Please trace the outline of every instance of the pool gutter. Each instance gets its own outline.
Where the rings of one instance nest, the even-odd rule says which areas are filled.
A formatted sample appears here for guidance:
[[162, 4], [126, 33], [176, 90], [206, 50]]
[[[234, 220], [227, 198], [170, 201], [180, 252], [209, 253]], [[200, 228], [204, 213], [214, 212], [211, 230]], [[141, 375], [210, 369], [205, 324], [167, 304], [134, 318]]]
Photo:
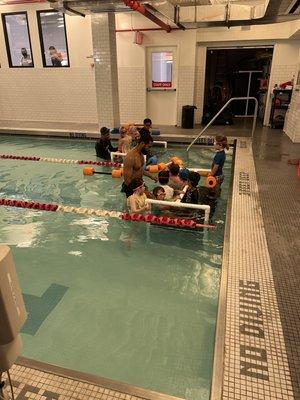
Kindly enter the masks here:
[[149, 400], [184, 400], [181, 398], [168, 395], [150, 390], [130, 385], [126, 383], [120, 382], [106, 378], [65, 368], [35, 360], [23, 357], [19, 357], [16, 363], [18, 365], [41, 371], [58, 376], [71, 379], [85, 383], [93, 384], [107, 389], [116, 391], [125, 394]]
[[214, 359], [213, 364], [213, 370], [210, 400], [221, 400], [222, 396], [222, 389], [224, 366], [225, 338], [226, 314], [226, 303], [227, 295], [228, 275], [230, 240], [231, 218], [233, 186], [234, 173], [237, 139], [234, 140], [234, 148], [232, 157], [231, 174], [229, 197], [227, 205], [226, 216], [222, 262], [221, 278], [219, 294], [218, 308], [217, 321], [215, 335]]

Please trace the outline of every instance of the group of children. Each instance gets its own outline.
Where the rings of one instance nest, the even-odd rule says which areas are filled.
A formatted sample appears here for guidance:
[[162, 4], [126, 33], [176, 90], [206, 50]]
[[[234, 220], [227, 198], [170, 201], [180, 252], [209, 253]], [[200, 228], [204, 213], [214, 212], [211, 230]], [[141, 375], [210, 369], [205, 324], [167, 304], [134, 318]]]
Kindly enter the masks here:
[[[169, 164], [166, 170], [160, 171], [158, 175], [158, 180], [159, 186], [156, 186], [151, 193], [144, 184], [143, 179], [136, 179], [131, 182], [131, 186], [133, 190], [133, 194], [127, 198], [127, 205], [131, 213], [141, 213], [151, 211], [151, 206], [146, 202], [147, 198], [151, 198], [157, 200], [178, 202], [194, 204], [208, 204], [211, 208], [211, 216], [213, 215], [220, 192], [220, 188], [224, 179], [223, 168], [226, 157], [225, 150], [228, 146], [227, 139], [225, 136], [216, 136], [214, 144], [215, 154], [209, 175], [216, 177], [217, 183], [216, 187], [212, 189], [202, 186], [198, 186], [201, 177], [197, 172], [182, 168], [176, 163]], [[133, 125], [123, 125], [120, 129], [120, 137], [118, 143], [118, 147], [113, 147], [111, 143], [109, 129], [105, 127], [101, 128], [101, 138], [95, 145], [97, 156], [110, 161], [110, 152], [116, 151], [127, 154], [137, 143], [141, 135], [145, 133], [149, 133], [152, 126], [151, 119], [145, 118], [143, 125], [140, 129]], [[150, 148], [146, 155], [146, 165], [158, 163], [157, 156], [152, 153]], [[175, 208], [161, 205], [152, 212], [159, 210], [167, 211]], [[175, 212], [178, 216], [178, 207]]]
[[[163, 201], [169, 201], [194, 204], [208, 204], [211, 208], [211, 218], [215, 210], [218, 198], [220, 194], [220, 188], [224, 179], [223, 168], [226, 157], [225, 148], [228, 149], [227, 138], [223, 136], [217, 136], [214, 144], [214, 148], [216, 152], [212, 163], [210, 175], [214, 176], [217, 180], [217, 184], [215, 188], [209, 188], [205, 186], [198, 186], [201, 178], [199, 173], [181, 167], [175, 163], [171, 163], [166, 170], [160, 171], [158, 175], [158, 181], [159, 185], [154, 188], [152, 192], [149, 192], [143, 181], [139, 180], [133, 182], [133, 194], [127, 200], [127, 204], [131, 212], [136, 213], [146, 212], [151, 210], [150, 204], [146, 202], [147, 198]], [[169, 211], [173, 210], [177, 215], [183, 216], [182, 211], [175, 207], [169, 207], [164, 205], [160, 205], [151, 212], [164, 211]], [[194, 211], [188, 212], [184, 211], [186, 217], [190, 217], [198, 219], [202, 217], [202, 211]]]
[[[102, 127], [100, 130], [100, 139], [95, 143], [96, 156], [102, 159], [107, 160], [111, 159], [110, 152], [118, 152], [127, 154], [130, 150], [136, 146], [141, 135], [149, 132], [152, 127], [152, 123], [151, 119], [147, 118], [143, 120], [143, 126], [138, 127], [133, 124], [125, 124], [121, 126], [119, 131], [120, 135], [118, 142], [118, 146], [114, 148], [111, 142], [110, 131], [107, 127]], [[146, 165], [157, 164], [157, 156], [155, 155], [149, 150], [146, 156]]]

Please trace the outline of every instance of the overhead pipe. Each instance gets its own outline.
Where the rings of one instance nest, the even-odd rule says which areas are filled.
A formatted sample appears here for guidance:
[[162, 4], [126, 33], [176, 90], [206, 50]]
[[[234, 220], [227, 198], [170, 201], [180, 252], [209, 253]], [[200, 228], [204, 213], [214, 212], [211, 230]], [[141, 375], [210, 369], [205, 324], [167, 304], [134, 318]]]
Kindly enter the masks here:
[[8, 0], [6, 1], [0, 1], [0, 6], [6, 6], [22, 4], [39, 3], [45, 3], [48, 1], [46, 0]]
[[153, 14], [146, 9], [144, 5], [140, 4], [137, 0], [123, 0], [125, 5], [129, 7], [133, 10], [138, 12], [159, 26], [168, 33], [172, 31], [172, 27], [161, 20]]
[[[116, 29], [115, 31], [116, 33], [137, 32], [157, 31], [163, 31], [166, 29], [160, 28], [128, 28], [126, 29]], [[173, 30], [179, 30], [181, 29], [176, 27], [174, 28], [170, 28]]]

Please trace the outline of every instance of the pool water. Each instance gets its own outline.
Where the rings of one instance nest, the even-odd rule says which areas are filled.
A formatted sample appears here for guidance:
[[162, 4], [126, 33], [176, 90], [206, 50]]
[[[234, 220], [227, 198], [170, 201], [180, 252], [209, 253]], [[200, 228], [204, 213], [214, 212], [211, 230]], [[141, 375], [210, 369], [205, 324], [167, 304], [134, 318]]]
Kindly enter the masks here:
[[[227, 177], [223, 185], [221, 198], [214, 218], [218, 230], [203, 232], [189, 232], [106, 218], [28, 210], [0, 206], [0, 242], [11, 246], [29, 317], [22, 332], [23, 356], [67, 368], [93, 374], [186, 399], [200, 400], [209, 398], [212, 370], [213, 354], [224, 228], [231, 162], [231, 156], [227, 156], [224, 170]], [[30, 200], [76, 206], [123, 211], [125, 202], [120, 190], [121, 181], [104, 175], [82, 176], [82, 166], [0, 159], [0, 197]], [[2, 136], [0, 140], [0, 153], [78, 159], [94, 159], [94, 142]], [[213, 157], [212, 148], [195, 148], [191, 153], [188, 165], [194, 167], [209, 168]], [[173, 147], [166, 150], [157, 149], [161, 161], [167, 161], [173, 154], [185, 159], [185, 148]], [[146, 178], [150, 188], [155, 186]], [[131, 241], [123, 241], [130, 235]]]

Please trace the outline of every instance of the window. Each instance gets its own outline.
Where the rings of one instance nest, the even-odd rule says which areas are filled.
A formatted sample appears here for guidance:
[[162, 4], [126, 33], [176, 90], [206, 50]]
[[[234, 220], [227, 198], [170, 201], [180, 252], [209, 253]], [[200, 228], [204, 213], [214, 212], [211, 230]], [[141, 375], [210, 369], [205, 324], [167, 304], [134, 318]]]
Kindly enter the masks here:
[[173, 52], [152, 52], [152, 87], [159, 87], [172, 88], [172, 74], [173, 56]]
[[40, 38], [41, 47], [43, 63], [44, 67], [68, 67], [69, 65], [68, 50], [64, 14], [60, 12], [52, 11], [38, 11], [37, 14]]
[[2, 18], [7, 51], [8, 59], [10, 67], [34, 67], [31, 45], [26, 11], [21, 13], [16, 13], [2, 14]]

